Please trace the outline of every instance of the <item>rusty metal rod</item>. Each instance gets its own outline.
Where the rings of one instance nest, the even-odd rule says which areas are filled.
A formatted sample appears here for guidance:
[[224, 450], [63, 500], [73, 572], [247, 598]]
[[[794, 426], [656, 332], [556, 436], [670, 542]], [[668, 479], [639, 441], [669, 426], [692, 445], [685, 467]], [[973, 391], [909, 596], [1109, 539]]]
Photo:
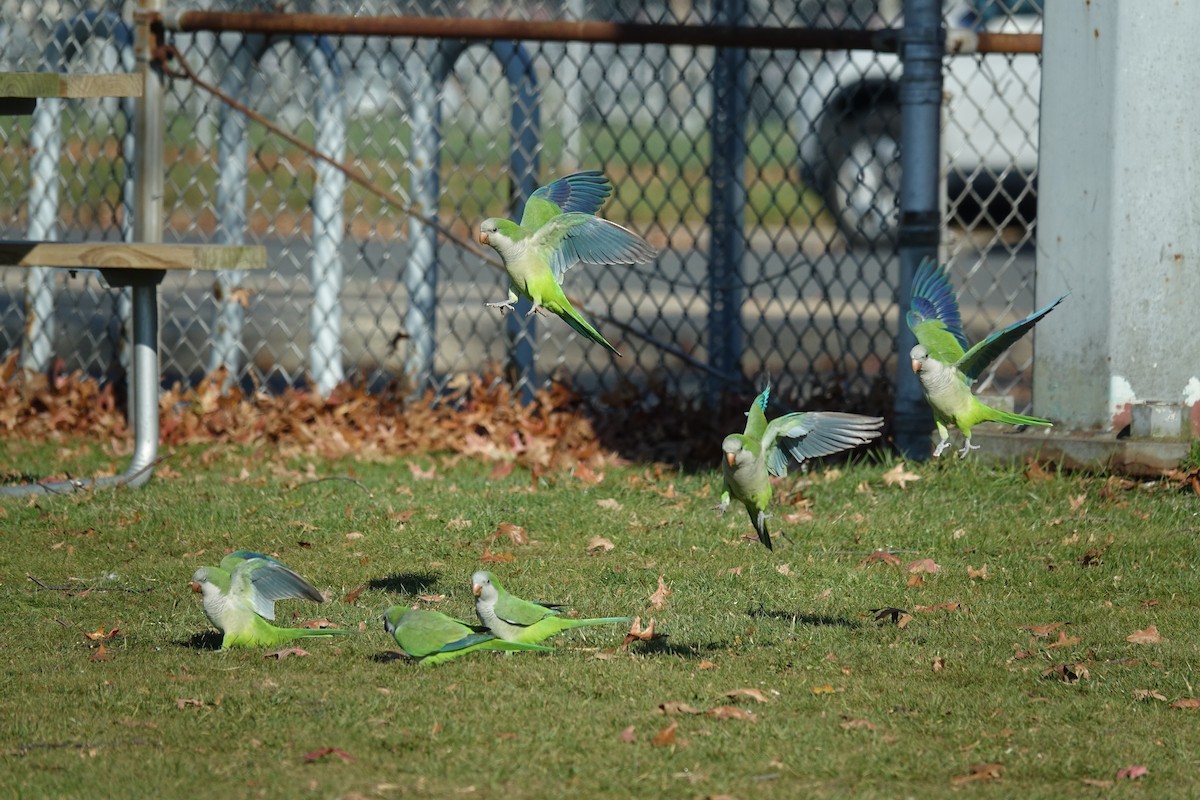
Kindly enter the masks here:
[[[169, 10], [159, 16], [165, 29], [176, 31], [241, 32], [280, 35], [374, 36], [482, 40], [503, 40], [736, 47], [775, 50], [856, 50], [896, 52], [896, 29], [871, 30], [732, 26], [664, 25], [598, 21], [483, 19], [452, 17], [362, 16], [185, 10]], [[1041, 34], [978, 33], [974, 53], [1037, 53], [1041, 51]]]

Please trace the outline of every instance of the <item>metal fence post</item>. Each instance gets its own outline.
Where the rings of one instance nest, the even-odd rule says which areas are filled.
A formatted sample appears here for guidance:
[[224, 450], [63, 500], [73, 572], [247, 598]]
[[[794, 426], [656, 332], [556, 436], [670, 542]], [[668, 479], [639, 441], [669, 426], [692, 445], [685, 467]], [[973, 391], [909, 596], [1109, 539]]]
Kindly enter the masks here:
[[901, 110], [901, 166], [899, 240], [900, 277], [895, 298], [899, 312], [897, 339], [897, 370], [894, 406], [895, 443], [904, 456], [915, 459], [930, 458], [931, 415], [916, 376], [909, 368], [908, 353], [916, 342], [905, 321], [916, 267], [923, 258], [937, 258], [941, 216], [939, 206], [940, 114], [942, 94], [942, 63], [945, 33], [942, 25], [940, 0], [906, 0], [904, 26], [900, 33], [900, 52], [903, 68], [899, 89]]
[[[312, 224], [313, 251], [311, 267], [314, 297], [310, 317], [310, 368], [318, 393], [326, 398], [344, 378], [341, 338], [341, 293], [344, 275], [341, 250], [344, 235], [343, 214], [345, 174], [324, 161], [318, 160], [314, 166], [316, 177], [312, 201]], [[308, 68], [319, 84], [315, 101], [315, 148], [341, 161], [346, 147], [345, 106], [340, 86], [341, 73], [333, 46], [326, 37], [297, 37], [292, 44], [303, 56]]]
[[[743, 48], [722, 47], [717, 49], [713, 70], [713, 109], [710, 125], [712, 152], [709, 173], [712, 194], [709, 221], [711, 236], [709, 272], [710, 305], [708, 327], [708, 346], [710, 362], [717, 373], [740, 376], [743, 345], [741, 311], [743, 288], [742, 272], [745, 246], [743, 226], [746, 196], [743, 176], [746, 156], [745, 128], [748, 106], [748, 90], [746, 78], [747, 53]], [[715, 24], [734, 26], [745, 23], [746, 0], [728, 0], [718, 4]], [[727, 383], [711, 373], [708, 383], [708, 403], [715, 408]]]
[[[221, 104], [218, 113], [218, 127], [216, 204], [218, 219], [215, 241], [224, 244], [239, 242], [244, 237], [247, 225], [246, 208], [249, 145], [247, 120], [244, 115], [225, 104]], [[228, 371], [227, 383], [234, 382], [239, 366], [239, 352], [244, 324], [244, 310], [232, 295], [242, 280], [242, 273], [236, 269], [216, 273], [214, 289], [216, 308], [208, 362], [208, 374], [223, 368]], [[220, 82], [221, 90], [236, 97], [246, 85], [251, 68], [266, 48], [266, 36], [251, 34], [221, 35], [226, 43], [237, 42]]]

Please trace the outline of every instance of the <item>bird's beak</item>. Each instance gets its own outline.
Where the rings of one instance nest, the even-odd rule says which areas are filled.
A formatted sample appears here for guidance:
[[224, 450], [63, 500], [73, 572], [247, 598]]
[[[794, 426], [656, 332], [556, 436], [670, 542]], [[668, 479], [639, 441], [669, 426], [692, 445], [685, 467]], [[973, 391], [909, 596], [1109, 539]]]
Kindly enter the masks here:
[[477, 598], [481, 596], [482, 589], [481, 585], [477, 584], [473, 584], [472, 588], [473, 594]]
[[199, 584], [194, 581], [189, 582], [189, 586], [193, 592], [197, 593], [201, 593], [201, 588]]
[[735, 454], [731, 452], [725, 454], [725, 460], [729, 467], [734, 468], [736, 459]]
[[485, 245], [489, 245], [489, 238], [487, 233], [483, 231], [480, 231], [478, 238], [479, 243]]
[[914, 373], [919, 373], [921, 370], [921, 362], [914, 358], [911, 362], [911, 368]]

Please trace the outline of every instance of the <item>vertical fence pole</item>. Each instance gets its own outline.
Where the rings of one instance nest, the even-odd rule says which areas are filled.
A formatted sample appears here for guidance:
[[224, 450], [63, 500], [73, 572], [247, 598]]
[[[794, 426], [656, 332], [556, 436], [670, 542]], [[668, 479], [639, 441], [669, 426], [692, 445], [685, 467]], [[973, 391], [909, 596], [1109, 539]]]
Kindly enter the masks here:
[[[746, 199], [744, 172], [746, 153], [745, 131], [748, 89], [746, 77], [747, 56], [744, 49], [722, 47], [717, 49], [713, 70], [713, 110], [710, 125], [712, 152], [709, 173], [712, 194], [709, 221], [711, 236], [709, 272], [710, 305], [708, 339], [710, 363], [721, 375], [740, 375], [743, 344], [741, 313], [743, 286], [742, 269], [745, 251], [743, 224]], [[733, 26], [745, 24], [746, 0], [728, 0], [718, 4], [715, 24]], [[708, 403], [715, 408], [726, 381], [714, 375], [709, 378]]]
[[[530, 54], [521, 44], [512, 42], [494, 42], [491, 50], [504, 66], [511, 97], [510, 124], [511, 148], [510, 154], [511, 206], [519, 219], [525, 203], [537, 187], [538, 155], [541, 146], [539, 109], [535, 71]], [[529, 300], [521, 298], [513, 312], [507, 313], [505, 324], [509, 347], [509, 366], [515, 386], [524, 402], [532, 402], [537, 384], [535, 346], [537, 331], [537, 316], [525, 317], [531, 307]]]
[[905, 0], [904, 28], [900, 34], [900, 53], [903, 69], [900, 85], [901, 124], [901, 168], [899, 238], [900, 277], [896, 300], [899, 311], [894, 410], [896, 445], [907, 458], [927, 459], [930, 455], [931, 416], [916, 376], [909, 367], [908, 353], [917, 342], [905, 322], [915, 270], [923, 258], [937, 258], [941, 216], [939, 207], [940, 115], [942, 92], [942, 65], [945, 32], [942, 25], [940, 0]]
[[[218, 220], [215, 242], [226, 244], [243, 241], [247, 229], [246, 203], [248, 179], [248, 156], [249, 144], [247, 118], [223, 102], [218, 111], [218, 125], [216, 205]], [[223, 368], [227, 371], [227, 382], [233, 382], [237, 374], [244, 321], [244, 310], [233, 294], [242, 281], [243, 272], [239, 270], [222, 270], [214, 276], [215, 309], [207, 372], [211, 374]], [[234, 96], [242, 95], [248, 83], [251, 69], [266, 47], [266, 38], [260, 35], [226, 34], [221, 37], [224, 45], [235, 45], [220, 82], [222, 90]]]
[[[342, 172], [323, 161], [317, 161], [314, 167], [316, 174], [312, 203], [312, 227], [313, 253], [311, 266], [314, 300], [310, 315], [310, 369], [319, 394], [326, 398], [344, 378], [341, 341], [341, 293], [344, 277], [341, 249], [344, 233], [343, 212], [345, 177]], [[326, 37], [297, 37], [293, 44], [303, 57], [310, 72], [318, 82], [318, 92], [314, 103], [315, 145], [318, 150], [341, 161], [346, 147], [345, 104], [341, 86], [341, 75], [332, 44]]]
[[[134, 235], [139, 242], [161, 243], [164, 187], [164, 94], [162, 78], [153, 65], [151, 49], [156, 42], [145, 14], [164, 11], [164, 0], [138, 0], [139, 16], [135, 30], [134, 51], [137, 67], [144, 80], [143, 97], [134, 105], [137, 147], [134, 169]], [[153, 472], [151, 467], [157, 451], [159, 424], [158, 391], [159, 386], [157, 280], [147, 280], [132, 287], [132, 306], [135, 318], [129, 399], [129, 415], [135, 426], [135, 449], [130, 464], [139, 471], [127, 484], [136, 487], [149, 480]]]
[[[33, 153], [30, 163], [29, 218], [26, 235], [32, 240], [56, 240], [60, 185], [59, 166], [61, 155], [61, 99], [49, 98], [38, 103], [33, 115], [30, 143]], [[25, 335], [21, 356], [21, 366], [27, 371], [42, 372], [48, 369], [53, 353], [53, 339], [55, 334], [54, 297], [55, 269], [37, 267], [30, 270], [25, 281]]]
[[[404, 66], [408, 82], [411, 125], [411, 195], [414, 208], [434, 219], [438, 215], [440, 190], [439, 164], [441, 145], [441, 120], [439, 90], [444, 75], [451, 67], [441, 42], [423, 40], [416, 43]], [[413, 394], [419, 394], [432, 384], [436, 342], [436, 307], [438, 276], [438, 234], [435, 228], [413, 214], [409, 219], [410, 254], [402, 275], [408, 298], [408, 307], [403, 321], [407, 340], [407, 353], [404, 370], [412, 382]]]

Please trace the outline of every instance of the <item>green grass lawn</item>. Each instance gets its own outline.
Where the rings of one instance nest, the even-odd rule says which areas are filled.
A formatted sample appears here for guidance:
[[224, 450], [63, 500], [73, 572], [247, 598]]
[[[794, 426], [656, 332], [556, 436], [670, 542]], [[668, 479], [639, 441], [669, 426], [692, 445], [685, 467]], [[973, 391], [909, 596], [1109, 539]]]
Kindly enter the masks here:
[[[1098, 477], [1037, 476], [950, 459], [917, 467], [905, 486], [884, 481], [890, 462], [794, 475], [780, 485], [774, 525], [791, 536], [773, 552], [741, 537], [751, 529], [741, 509], [715, 514], [714, 473], [688, 474], [640, 465], [607, 467], [599, 483], [566, 474], [501, 473], [476, 460], [437, 455], [377, 463], [333, 462], [218, 446], [180, 450], [142, 490], [1, 500], [0, 596], [12, 620], [0, 635], [4, 669], [0, 706], [0, 795], [7, 797], [190, 796], [211, 792], [233, 797], [929, 797], [1159, 797], [1192, 795], [1200, 764], [1200, 712], [1170, 705], [1200, 695], [1195, 634], [1200, 618], [1196, 497], [1161, 485], [1124, 485]], [[477, 654], [431, 669], [393, 658], [379, 616], [389, 605], [418, 603], [469, 620], [473, 613], [468, 576], [490, 567], [512, 591], [532, 599], [563, 601], [582, 616], [651, 615], [667, 638], [620, 648], [625, 630], [594, 628], [561, 636], [554, 654]], [[239, 547], [275, 555], [330, 596], [325, 605], [281, 603], [284, 622], [324, 617], [357, 635], [299, 642], [311, 655], [277, 660], [254, 650], [222, 652], [187, 582], [194, 570]], [[38, 475], [63, 469], [82, 475], [118, 460], [75, 441], [46, 445], [0, 444], [4, 463]], [[488, 538], [503, 521], [524, 527], [534, 543], [492, 542], [490, 552], [512, 561], [481, 562]], [[703, 712], [727, 706], [745, 711], [664, 715], [659, 706], [673, 701]], [[903, 627], [870, 611], [886, 607], [904, 608]], [[661, 609], [650, 608], [660, 575], [671, 592]], [[1140, 645], [1126, 638], [1151, 626], [1162, 640]], [[101, 650], [83, 634], [120, 629]], [[611, 540], [610, 552], [588, 553], [592, 537]], [[1136, 781], [1116, 775], [1130, 765], [1149, 769]], [[939, 567], [936, 573], [907, 571], [927, 558]], [[767, 702], [726, 692], [757, 688]], [[869, 554], [890, 549], [899, 563]]]

